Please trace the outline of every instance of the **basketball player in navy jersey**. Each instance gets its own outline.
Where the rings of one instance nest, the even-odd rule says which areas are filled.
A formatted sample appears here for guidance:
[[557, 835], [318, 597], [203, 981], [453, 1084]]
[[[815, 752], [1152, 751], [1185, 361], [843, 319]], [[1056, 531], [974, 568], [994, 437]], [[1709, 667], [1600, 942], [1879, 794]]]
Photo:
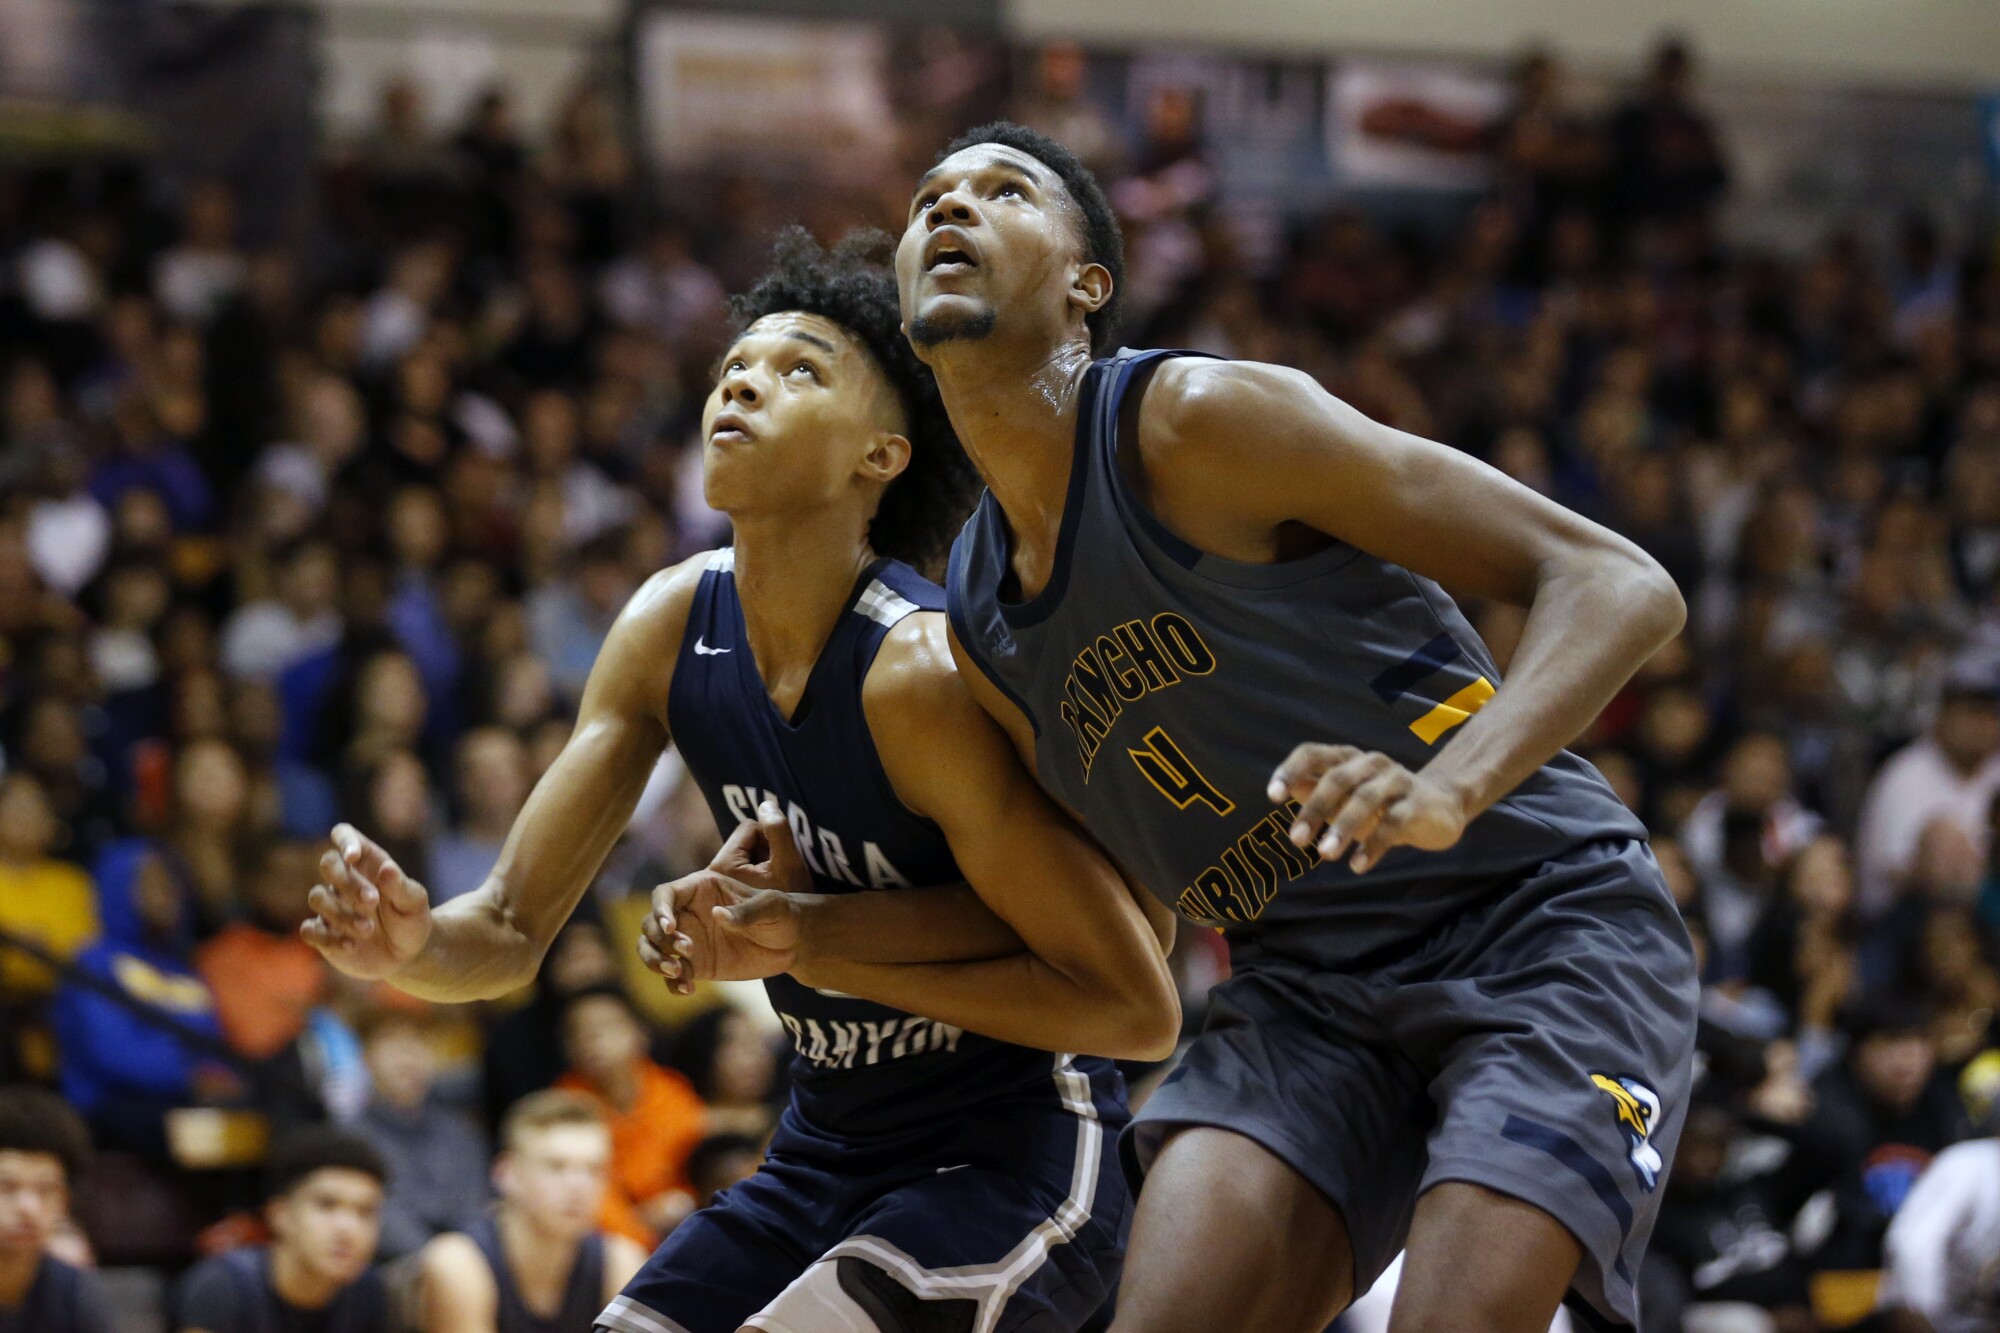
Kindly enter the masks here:
[[[793, 1098], [759, 1172], [681, 1225], [597, 1321], [616, 1333], [898, 1333], [909, 1330], [1076, 1329], [1105, 1302], [1117, 1277], [1130, 1202], [1112, 1150], [1127, 1113], [1112, 1057], [1158, 1058], [1173, 1049], [1179, 1011], [1155, 924], [1102, 853], [1045, 796], [954, 672], [938, 588], [905, 563], [937, 560], [970, 495], [970, 477], [927, 375], [901, 336], [894, 278], [851, 253], [828, 258], [800, 232], [783, 243], [775, 271], [736, 307], [745, 326], [725, 355], [703, 419], [705, 496], [734, 520], [735, 546], [695, 557], [652, 578], [621, 614], [592, 670], [573, 738], [530, 797], [486, 885], [431, 912], [424, 891], [351, 826], [337, 827], [304, 933], [338, 968], [439, 1000], [498, 995], [526, 981], [617, 838], [670, 735], [723, 828], [755, 822], [761, 809], [789, 829], [812, 887], [813, 939], [828, 947], [777, 959], [767, 990], [794, 1043]], [[845, 898], [894, 899], [914, 886], [952, 886], [893, 922], [892, 936], [924, 938], [946, 966], [871, 965], [868, 936], [842, 931]]]
[[[989, 490], [954, 546], [947, 588], [960, 671], [1039, 778], [1129, 872], [1187, 917], [1225, 931], [1235, 971], [1214, 993], [1208, 1026], [1123, 1139], [1129, 1167], [1144, 1178], [1115, 1330], [1318, 1330], [1408, 1247], [1391, 1329], [1543, 1333], [1563, 1300], [1587, 1326], [1637, 1323], [1636, 1278], [1692, 1077], [1696, 984], [1689, 942], [1637, 823], [1594, 769], [1563, 749], [1684, 620], [1682, 601], [1661, 568], [1635, 547], [1458, 452], [1371, 421], [1287, 368], [1172, 353], [1111, 353], [1122, 243], [1100, 187], [1064, 148], [1022, 127], [999, 123], [957, 141], [917, 187], [897, 259], [906, 326]], [[1530, 608], [1507, 683], [1444, 587]], [[780, 894], [733, 895], [723, 916], [678, 913], [697, 968], [709, 937], [792, 916]]]

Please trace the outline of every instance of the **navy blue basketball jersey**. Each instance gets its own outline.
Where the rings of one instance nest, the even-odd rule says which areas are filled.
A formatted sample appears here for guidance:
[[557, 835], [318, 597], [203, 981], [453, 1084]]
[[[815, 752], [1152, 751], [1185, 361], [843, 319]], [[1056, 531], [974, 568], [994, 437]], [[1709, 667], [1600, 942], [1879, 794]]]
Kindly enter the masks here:
[[495, 1333], [590, 1333], [604, 1304], [604, 1234], [592, 1231], [579, 1245], [558, 1310], [546, 1317], [533, 1312], [519, 1289], [500, 1234], [497, 1215], [488, 1212], [466, 1232], [484, 1257], [495, 1282], [497, 1307], [494, 1325]]
[[[712, 555], [696, 592], [669, 695], [669, 724], [674, 740], [723, 833], [756, 818], [757, 806], [768, 797], [784, 812], [818, 893], [949, 885], [963, 880], [940, 829], [902, 804], [881, 765], [863, 710], [863, 682], [889, 630], [911, 613], [942, 610], [943, 591], [904, 564], [880, 558], [862, 572], [790, 719], [772, 703], [750, 648], [734, 577], [732, 549]], [[1051, 1054], [992, 1040], [874, 1002], [813, 989], [783, 974], [766, 982], [767, 993], [793, 1041], [794, 1107], [816, 1126], [839, 1135], [887, 1134], [1011, 1102], [1056, 1107], [1066, 1095], [1052, 1076]], [[1109, 1061], [1078, 1058], [1074, 1067], [1089, 1076], [1097, 1102], [1114, 1111], [1123, 1098]]]
[[1075, 449], [1054, 567], [1045, 589], [1025, 602], [1015, 596], [1006, 520], [989, 491], [953, 546], [948, 583], [953, 628], [967, 654], [1035, 725], [1037, 777], [1133, 875], [1191, 919], [1264, 941], [1315, 966], [1342, 967], [1381, 949], [1406, 949], [1459, 910], [1518, 883], [1545, 863], [1591, 840], [1644, 838], [1645, 830], [1589, 764], [1565, 750], [1472, 822], [1454, 848], [1436, 853], [1397, 848], [1361, 877], [1287, 840], [1295, 808], [1274, 808], [1265, 791], [1273, 769], [1301, 742], [1344, 743], [1383, 753], [1418, 771], [1495, 692], [1501, 677], [1482, 641], [1438, 584], [1344, 543], [1301, 559], [1265, 565], [1232, 561], [1198, 551], [1166, 529], [1131, 493], [1118, 463], [1120, 406], [1137, 370], [1175, 352], [1124, 353], [1091, 366], [1081, 389]]

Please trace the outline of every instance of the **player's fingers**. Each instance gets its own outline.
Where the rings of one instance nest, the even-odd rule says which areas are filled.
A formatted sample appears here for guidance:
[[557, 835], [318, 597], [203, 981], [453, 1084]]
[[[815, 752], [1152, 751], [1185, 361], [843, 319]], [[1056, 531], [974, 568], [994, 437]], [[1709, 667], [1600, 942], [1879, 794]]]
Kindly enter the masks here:
[[1406, 796], [1396, 800], [1387, 807], [1373, 829], [1360, 842], [1349, 863], [1355, 874], [1364, 873], [1377, 864], [1388, 850], [1403, 843], [1409, 821], [1416, 810], [1413, 804]]
[[791, 826], [775, 802], [765, 801], [759, 807], [759, 823], [768, 848], [768, 872], [771, 882], [780, 889], [791, 889], [800, 886], [805, 874], [805, 868], [794, 839]]
[[756, 821], [745, 821], [738, 824], [710, 863], [710, 868], [726, 873], [732, 874], [762, 858], [756, 854], [757, 846], [763, 832]]
[[345, 902], [357, 910], [372, 910], [379, 899], [379, 894], [374, 885], [335, 849], [322, 854], [319, 866], [324, 883]]
[[340, 933], [352, 936], [364, 936], [372, 933], [375, 924], [370, 916], [352, 909], [324, 884], [315, 886], [308, 894], [307, 905], [325, 922]]
[[691, 982], [687, 974], [689, 969], [685, 960], [663, 955], [647, 940], [642, 937], [639, 943], [640, 956], [648, 969], [661, 976], [675, 993], [684, 995], [692, 993]]
[[344, 935], [338, 933], [321, 917], [315, 916], [302, 923], [299, 933], [302, 939], [323, 955], [330, 956], [345, 953], [353, 947], [353, 941]]
[[1355, 747], [1320, 743], [1304, 743], [1296, 747], [1275, 769], [1268, 785], [1267, 795], [1276, 804], [1291, 799], [1303, 801], [1309, 797], [1315, 784], [1325, 772], [1361, 754]]
[[333, 831], [333, 840], [343, 859], [372, 884], [379, 884], [385, 871], [395, 864], [385, 849], [350, 824], [341, 822]]
[[1346, 850], [1371, 834], [1388, 808], [1408, 793], [1409, 774], [1397, 766], [1373, 776], [1356, 788], [1320, 837], [1316, 848], [1324, 860], [1338, 859]]
[[1290, 830], [1290, 837], [1294, 844], [1304, 848], [1320, 836], [1320, 828], [1343, 807], [1357, 788], [1381, 772], [1387, 760], [1379, 754], [1357, 753], [1320, 776], [1303, 800]]
[[421, 884], [404, 873], [399, 864], [391, 861], [384, 868], [379, 883], [383, 904], [391, 910], [403, 915], [420, 915], [429, 909], [428, 893]]

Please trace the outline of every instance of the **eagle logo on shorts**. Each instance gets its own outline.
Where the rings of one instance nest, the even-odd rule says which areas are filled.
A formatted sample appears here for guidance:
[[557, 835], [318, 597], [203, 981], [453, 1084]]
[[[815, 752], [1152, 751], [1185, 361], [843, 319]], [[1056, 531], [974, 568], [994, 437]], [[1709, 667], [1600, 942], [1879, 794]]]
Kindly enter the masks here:
[[1650, 1133], [1657, 1124], [1661, 1110], [1659, 1097], [1649, 1086], [1634, 1076], [1591, 1072], [1592, 1084], [1613, 1100], [1617, 1122], [1628, 1144], [1628, 1155], [1643, 1189], [1649, 1193], [1657, 1187], [1664, 1165], [1660, 1152], [1650, 1143]]

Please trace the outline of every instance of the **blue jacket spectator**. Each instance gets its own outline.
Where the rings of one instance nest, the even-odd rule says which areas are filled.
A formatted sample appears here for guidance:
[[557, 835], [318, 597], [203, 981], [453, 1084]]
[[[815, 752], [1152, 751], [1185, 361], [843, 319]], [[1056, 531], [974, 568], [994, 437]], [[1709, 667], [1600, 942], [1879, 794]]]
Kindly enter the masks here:
[[131, 838], [108, 844], [95, 865], [104, 935], [76, 958], [78, 970], [128, 996], [127, 1004], [72, 980], [57, 993], [54, 1015], [62, 1093], [90, 1122], [101, 1142], [155, 1155], [165, 1150], [164, 1115], [168, 1110], [212, 1098], [232, 1084], [233, 1076], [188, 1040], [137, 1012], [146, 1008], [219, 1043], [223, 1039], [210, 990], [192, 968], [193, 920], [186, 891], [162, 850], [147, 839]]

